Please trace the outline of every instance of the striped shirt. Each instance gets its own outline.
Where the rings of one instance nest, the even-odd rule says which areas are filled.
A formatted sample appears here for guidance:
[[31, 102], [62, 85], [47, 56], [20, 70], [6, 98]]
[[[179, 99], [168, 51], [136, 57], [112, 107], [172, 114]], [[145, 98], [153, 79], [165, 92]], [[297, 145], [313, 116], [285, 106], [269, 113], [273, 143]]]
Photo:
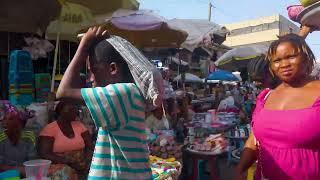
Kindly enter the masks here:
[[88, 179], [133, 179], [137, 180], [148, 179], [152, 179], [151, 170], [148, 159], [149, 154], [147, 144], [147, 139], [145, 129], [145, 102], [138, 89], [137, 86], [131, 83], [120, 83], [118, 84], [112, 84], [105, 87], [89, 88], [81, 89], [82, 96], [97, 127], [99, 127], [98, 135], [96, 143]]
[[17, 144], [15, 145], [14, 146], [7, 136], [5, 132], [1, 131], [0, 134], [0, 164], [12, 166], [22, 165], [24, 161], [32, 160], [36, 158], [36, 138], [35, 134], [31, 131], [23, 130], [21, 134], [21, 137]]

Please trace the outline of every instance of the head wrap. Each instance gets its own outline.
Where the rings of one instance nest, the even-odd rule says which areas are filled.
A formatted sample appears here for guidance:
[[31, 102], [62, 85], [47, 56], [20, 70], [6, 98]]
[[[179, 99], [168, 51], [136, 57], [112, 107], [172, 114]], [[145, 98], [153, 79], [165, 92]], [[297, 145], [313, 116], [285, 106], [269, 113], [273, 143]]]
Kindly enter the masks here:
[[22, 111], [18, 110], [18, 108], [14, 106], [8, 101], [1, 101], [0, 99], [0, 120], [2, 120], [6, 117], [4, 116], [10, 116], [15, 118], [19, 120], [24, 124], [26, 123], [27, 119], [31, 118], [33, 117], [33, 113], [30, 112], [26, 110], [27, 111]]

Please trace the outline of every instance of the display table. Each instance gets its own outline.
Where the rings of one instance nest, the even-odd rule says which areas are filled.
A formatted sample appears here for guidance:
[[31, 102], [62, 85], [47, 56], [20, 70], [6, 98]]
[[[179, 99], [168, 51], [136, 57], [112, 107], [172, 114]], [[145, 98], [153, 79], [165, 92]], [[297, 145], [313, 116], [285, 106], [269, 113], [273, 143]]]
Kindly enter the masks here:
[[[199, 160], [204, 160], [208, 162], [208, 164], [210, 172], [210, 179], [213, 180], [217, 180], [218, 178], [217, 174], [216, 159], [217, 155], [218, 156], [222, 154], [218, 154], [207, 152], [203, 152], [191, 150], [187, 148], [186, 148], [184, 152], [188, 158], [189, 157], [192, 161], [192, 169], [193, 167], [192, 176], [190, 177], [188, 177], [188, 179], [197, 180], [198, 178], [199, 170], [198, 166]], [[201, 174], [203, 174], [202, 172]]]

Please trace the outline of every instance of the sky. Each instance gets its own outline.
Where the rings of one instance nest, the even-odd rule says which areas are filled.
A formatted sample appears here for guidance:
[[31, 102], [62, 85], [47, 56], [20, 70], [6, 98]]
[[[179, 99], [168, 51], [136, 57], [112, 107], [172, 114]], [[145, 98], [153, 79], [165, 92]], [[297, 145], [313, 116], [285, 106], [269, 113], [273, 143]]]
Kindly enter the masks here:
[[[280, 14], [288, 18], [287, 12], [286, 8], [290, 5], [300, 4], [299, 0], [228, 0], [230, 1], [224, 0], [179, 0], [138, 0], [140, 3], [140, 9], [149, 9], [153, 10], [162, 16], [168, 19], [176, 18], [183, 19], [208, 19], [209, 3], [210, 1], [214, 6], [212, 10], [211, 21], [221, 25], [248, 20], [271, 15]], [[307, 38], [307, 42], [310, 46], [319, 62], [320, 60], [320, 31], [311, 33]], [[296, 25], [300, 26], [299, 24]]]

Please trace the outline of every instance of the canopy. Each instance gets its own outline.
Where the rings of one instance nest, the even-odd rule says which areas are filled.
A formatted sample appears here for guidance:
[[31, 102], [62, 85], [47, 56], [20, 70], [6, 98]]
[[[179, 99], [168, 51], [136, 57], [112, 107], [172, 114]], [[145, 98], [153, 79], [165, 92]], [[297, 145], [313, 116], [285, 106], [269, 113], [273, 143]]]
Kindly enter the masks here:
[[[190, 73], [185, 73], [185, 82], [194, 83], [202, 83], [203, 81], [202, 79], [195, 75]], [[174, 81], [181, 81], [182, 76], [181, 74], [177, 76], [174, 78]]]
[[[184, 42], [188, 35], [186, 32], [179, 30], [174, 29], [169, 27], [165, 19], [157, 14], [150, 10], [140, 10], [136, 11], [128, 10], [119, 10], [114, 12], [111, 18], [107, 18], [104, 26], [108, 29], [111, 34], [115, 35], [120, 36], [128, 40], [137, 47], [141, 48], [150, 47], [155, 47], [178, 48]], [[85, 30], [81, 31], [84, 32]]]
[[50, 21], [54, 20], [59, 15], [61, 7], [60, 3], [56, 0], [1, 0], [0, 11], [0, 31], [17, 32], [27, 32], [36, 33], [40, 31], [44, 32]]
[[228, 71], [221, 70], [217, 70], [219, 71], [216, 71], [212, 73], [210, 73], [206, 79], [209, 80], [214, 80], [229, 81], [239, 81], [239, 80], [235, 75]]
[[228, 31], [226, 28], [217, 24], [206, 20], [196, 19], [173, 19], [168, 21], [169, 28], [170, 27], [175, 29], [179, 29], [187, 32], [188, 36], [186, 40], [181, 44], [181, 47], [186, 49], [192, 52], [198, 47], [212, 45], [213, 42], [217, 43], [221, 40], [215, 39], [219, 36], [225, 39], [225, 37]]
[[215, 63], [216, 66], [220, 69], [222, 69], [230, 71], [234, 71], [241, 70], [241, 68], [246, 68], [249, 61], [259, 57], [267, 52], [268, 48], [266, 45], [257, 44], [255, 45], [251, 45], [239, 47], [233, 49], [227, 52], [220, 57]]

